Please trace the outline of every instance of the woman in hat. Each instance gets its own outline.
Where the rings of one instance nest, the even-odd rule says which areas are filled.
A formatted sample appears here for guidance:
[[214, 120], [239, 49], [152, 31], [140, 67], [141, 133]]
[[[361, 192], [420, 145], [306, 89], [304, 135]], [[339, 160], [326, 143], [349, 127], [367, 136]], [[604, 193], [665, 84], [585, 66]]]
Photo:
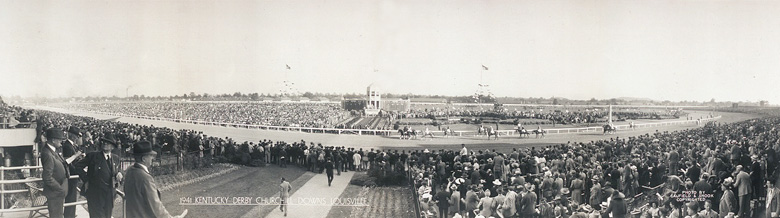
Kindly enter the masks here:
[[723, 194], [720, 200], [719, 207], [719, 213], [720, 217], [725, 217], [728, 213], [737, 211], [737, 202], [731, 186], [732, 186], [733, 179], [730, 177], [725, 179], [721, 187], [723, 191]]

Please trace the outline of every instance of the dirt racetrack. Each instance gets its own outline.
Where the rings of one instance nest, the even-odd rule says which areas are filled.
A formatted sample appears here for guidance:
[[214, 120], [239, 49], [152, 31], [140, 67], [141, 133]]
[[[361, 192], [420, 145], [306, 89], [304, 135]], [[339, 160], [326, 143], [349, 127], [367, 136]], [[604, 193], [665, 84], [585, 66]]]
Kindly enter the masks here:
[[[290, 142], [303, 140], [307, 142], [321, 143], [328, 146], [346, 146], [367, 149], [388, 149], [407, 150], [440, 149], [449, 148], [458, 149], [462, 143], [471, 148], [485, 149], [510, 150], [515, 147], [536, 146], [565, 143], [568, 141], [575, 142], [591, 141], [616, 137], [629, 137], [659, 131], [674, 131], [698, 127], [694, 125], [685, 125], [667, 126], [619, 131], [615, 134], [607, 135], [600, 133], [593, 133], [549, 134], [545, 137], [537, 139], [533, 135], [528, 138], [519, 138], [518, 135], [502, 136], [497, 140], [489, 140], [484, 137], [453, 137], [445, 138], [440, 135], [433, 139], [401, 140], [396, 137], [365, 135], [345, 135], [314, 133], [308, 133], [288, 131], [248, 129], [172, 122], [134, 118], [111, 116], [86, 112], [79, 112], [56, 108], [44, 107], [32, 107], [38, 109], [49, 110], [77, 115], [94, 117], [98, 119], [116, 119], [117, 121], [144, 125], [162, 126], [175, 129], [190, 129], [201, 131], [207, 136], [228, 137], [238, 141], [259, 141], [265, 139]], [[727, 123], [736, 122], [759, 117], [759, 115], [738, 113], [715, 112], [715, 116], [723, 116], [716, 122]], [[695, 117], [711, 113], [708, 111], [691, 111], [691, 116]]]

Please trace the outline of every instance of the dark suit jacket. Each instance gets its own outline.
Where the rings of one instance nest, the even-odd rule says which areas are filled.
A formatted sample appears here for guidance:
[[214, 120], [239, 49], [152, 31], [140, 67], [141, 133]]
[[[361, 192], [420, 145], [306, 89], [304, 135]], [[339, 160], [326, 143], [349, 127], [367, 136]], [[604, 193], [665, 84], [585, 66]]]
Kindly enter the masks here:
[[608, 208], [605, 212], [607, 215], [611, 213], [613, 218], [623, 218], [627, 217], [628, 210], [627, 207], [626, 202], [622, 199], [612, 199]]
[[[70, 140], [64, 140], [62, 143], [62, 157], [66, 159], [76, 154], [80, 149], [76, 146], [72, 144]], [[70, 172], [74, 174], [78, 174], [75, 172], [77, 172], [76, 167], [72, 164], [68, 165]]]
[[43, 189], [43, 194], [48, 197], [64, 197], [68, 191], [68, 177], [70, 176], [66, 161], [61, 157], [47, 145], [45, 144], [41, 150], [42, 172]]
[[[119, 171], [119, 156], [112, 154], [111, 157], [112, 163], [111, 169], [102, 151], [101, 151], [87, 153], [86, 157], [76, 163], [75, 166], [80, 178], [87, 183], [87, 188], [86, 193], [88, 197], [92, 197], [100, 195], [103, 196], [111, 197], [109, 200], [113, 199], [115, 193], [115, 177]], [[85, 166], [88, 170], [84, 173]]]
[[537, 198], [536, 194], [533, 192], [529, 192], [523, 196], [521, 201], [520, 204], [519, 213], [522, 214], [533, 214], [535, 211], [535, 206]]
[[146, 171], [142, 167], [139, 163], [136, 163], [126, 171], [124, 189], [126, 196], [127, 217], [146, 218], [167, 218], [172, 217], [161, 202], [160, 193], [156, 185], [152, 176]]
[[62, 156], [65, 158], [67, 158], [73, 155], [78, 151], [77, 146], [74, 146], [71, 142], [70, 140], [64, 140], [62, 143]]

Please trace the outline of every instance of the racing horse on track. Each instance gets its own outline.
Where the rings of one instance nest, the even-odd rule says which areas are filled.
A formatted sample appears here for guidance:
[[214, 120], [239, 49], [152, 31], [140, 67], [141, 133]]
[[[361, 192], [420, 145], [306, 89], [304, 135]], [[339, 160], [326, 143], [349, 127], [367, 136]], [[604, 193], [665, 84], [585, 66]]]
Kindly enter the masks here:
[[545, 137], [546, 131], [542, 129], [540, 127], [537, 129], [533, 130], [533, 132], [536, 136], [536, 138], [540, 138], [539, 137], [540, 134], [543, 139]]
[[399, 139], [406, 139], [408, 140], [413, 139], [417, 139], [417, 131], [408, 127], [404, 127], [403, 129], [398, 129], [398, 133], [400, 134]]
[[616, 133], [617, 130], [615, 126], [608, 124], [607, 124], [603, 126], [603, 133], [604, 135], [608, 134], [612, 134]]
[[518, 129], [515, 130], [520, 136], [521, 139], [523, 136], [524, 134], [526, 137], [530, 137], [530, 133], [525, 129], [523, 128]]
[[499, 134], [497, 130], [493, 129], [492, 127], [488, 127], [485, 133], [486, 133], [488, 140], [490, 140], [491, 136], [495, 136], [495, 140], [498, 140], [499, 135], [497, 134]]

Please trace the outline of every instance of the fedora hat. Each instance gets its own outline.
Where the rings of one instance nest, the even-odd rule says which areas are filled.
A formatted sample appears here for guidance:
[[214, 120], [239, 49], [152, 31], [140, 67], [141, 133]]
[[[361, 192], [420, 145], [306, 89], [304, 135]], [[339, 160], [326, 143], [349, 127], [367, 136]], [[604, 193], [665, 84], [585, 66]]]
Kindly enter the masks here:
[[68, 128], [68, 133], [74, 134], [75, 135], [82, 136], [82, 132], [81, 131], [78, 127], [74, 126], [72, 126]]
[[105, 136], [101, 137], [100, 140], [100, 141], [112, 144], [115, 147], [119, 146], [118, 145], [118, 141], [115, 139], [114, 134], [110, 133], [106, 133]]
[[138, 141], [140, 142], [136, 142], [133, 146], [133, 154], [136, 155], [154, 155], [158, 154], [154, 151], [153, 151], [151, 143], [147, 141]]
[[62, 139], [62, 140], [66, 139], [64, 132], [62, 129], [54, 127], [55, 128], [50, 128], [46, 130], [46, 134], [45, 135], [47, 139]]

